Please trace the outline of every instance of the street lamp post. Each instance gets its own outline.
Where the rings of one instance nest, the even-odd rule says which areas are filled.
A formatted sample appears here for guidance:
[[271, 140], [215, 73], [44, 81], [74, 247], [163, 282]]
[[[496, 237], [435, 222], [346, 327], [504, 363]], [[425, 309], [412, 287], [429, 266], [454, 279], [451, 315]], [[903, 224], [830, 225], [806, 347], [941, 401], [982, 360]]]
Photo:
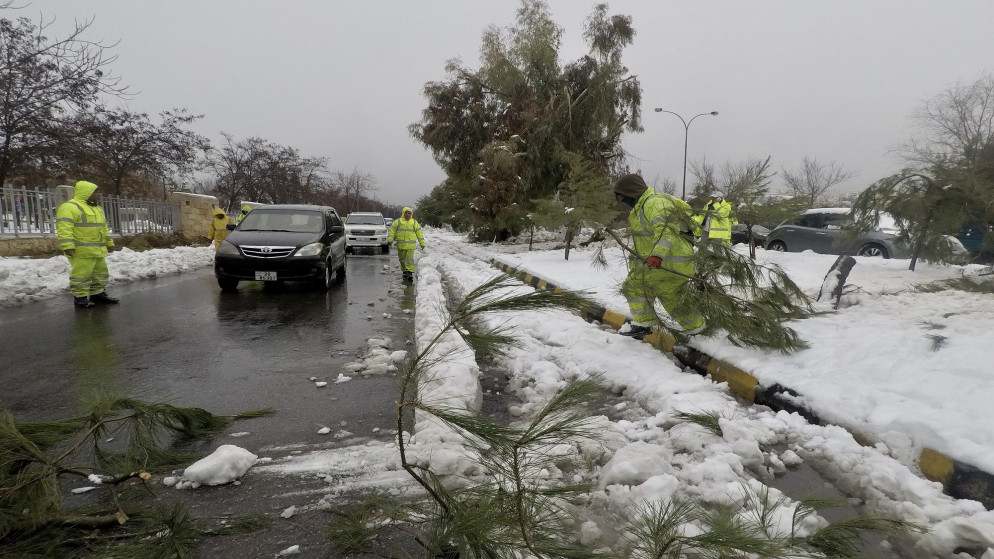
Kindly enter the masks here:
[[683, 118], [682, 116], [675, 112], [656, 107], [653, 111], [672, 114], [678, 117], [685, 127], [685, 141], [684, 150], [682, 194], [681, 199], [686, 199], [686, 182], [687, 160], [687, 153], [689, 133], [689, 126], [697, 117], [707, 115], [716, 116], [720, 113], [716, 111], [698, 114], [693, 117], [688, 121]]

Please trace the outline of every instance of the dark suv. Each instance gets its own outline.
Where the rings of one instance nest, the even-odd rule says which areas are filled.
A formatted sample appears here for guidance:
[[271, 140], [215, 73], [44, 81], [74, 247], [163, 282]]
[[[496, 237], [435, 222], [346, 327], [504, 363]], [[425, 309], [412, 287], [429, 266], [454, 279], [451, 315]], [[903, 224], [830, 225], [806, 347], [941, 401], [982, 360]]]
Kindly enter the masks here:
[[239, 281], [281, 282], [286, 281], [310, 281], [324, 289], [330, 288], [334, 280], [344, 281], [346, 270], [344, 225], [333, 207], [310, 205], [267, 205], [257, 207], [247, 214], [220, 245], [215, 257], [215, 273], [220, 289], [227, 291], [236, 290]]

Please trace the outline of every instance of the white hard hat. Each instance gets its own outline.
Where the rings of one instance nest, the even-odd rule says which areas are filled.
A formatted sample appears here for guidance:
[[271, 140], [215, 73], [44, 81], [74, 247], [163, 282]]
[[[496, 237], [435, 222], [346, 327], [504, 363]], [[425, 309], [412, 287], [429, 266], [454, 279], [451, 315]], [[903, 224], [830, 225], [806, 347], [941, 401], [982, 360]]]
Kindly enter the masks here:
[[710, 197], [715, 198], [720, 198], [724, 199], [724, 194], [720, 191], [715, 191], [711, 193]]

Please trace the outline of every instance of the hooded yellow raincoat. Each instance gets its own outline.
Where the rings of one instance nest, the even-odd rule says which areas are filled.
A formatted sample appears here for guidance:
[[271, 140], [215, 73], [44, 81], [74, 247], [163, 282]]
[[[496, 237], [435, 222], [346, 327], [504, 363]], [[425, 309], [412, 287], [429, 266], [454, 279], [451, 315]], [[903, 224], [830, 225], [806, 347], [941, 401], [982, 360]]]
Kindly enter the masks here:
[[[403, 272], [414, 272], [415, 268], [414, 261], [414, 253], [419, 243], [422, 249], [426, 246], [420, 224], [413, 217], [413, 210], [409, 207], [404, 207], [401, 216], [393, 221], [388, 231], [388, 243], [396, 243], [398, 256]], [[411, 211], [411, 217], [407, 218], [407, 213]]]
[[114, 246], [103, 210], [99, 205], [91, 205], [88, 201], [98, 188], [96, 184], [86, 181], [79, 181], [75, 184], [74, 197], [57, 208], [56, 227], [60, 251], [71, 251], [71, 255], [67, 253], [71, 264], [70, 277], [70, 291], [78, 298], [103, 292], [109, 277], [105, 259], [109, 248]]
[[230, 220], [222, 209], [218, 208], [213, 213], [212, 221], [208, 229], [207, 238], [214, 241], [215, 249], [218, 249], [222, 240], [226, 238], [230, 232], [227, 227]]
[[[654, 300], [658, 299], [668, 314], [685, 330], [696, 329], [704, 323], [701, 315], [679, 304], [680, 289], [696, 271], [693, 261], [693, 245], [681, 231], [692, 210], [684, 201], [664, 194], [658, 194], [651, 188], [647, 188], [628, 215], [629, 230], [633, 239], [634, 250], [639, 257], [629, 259], [629, 274], [623, 284], [622, 289], [627, 298], [634, 322], [640, 325], [650, 325], [655, 322]], [[650, 267], [646, 262], [651, 257], [658, 257], [662, 261], [659, 268]]]
[[248, 213], [252, 210], [253, 206], [244, 203], [241, 207], [240, 212], [236, 219], [235, 223], [239, 223], [245, 216]]

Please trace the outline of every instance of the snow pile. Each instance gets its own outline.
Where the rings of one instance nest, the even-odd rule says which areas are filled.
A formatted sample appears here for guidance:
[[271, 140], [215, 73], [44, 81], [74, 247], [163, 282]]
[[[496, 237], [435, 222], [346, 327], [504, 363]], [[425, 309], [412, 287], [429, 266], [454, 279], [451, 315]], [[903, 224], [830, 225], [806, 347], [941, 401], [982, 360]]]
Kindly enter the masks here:
[[[69, 259], [62, 255], [45, 259], [11, 258], [0, 258], [0, 307], [21, 304], [61, 296], [69, 296]], [[155, 249], [139, 252], [125, 248], [108, 254], [107, 261], [110, 278], [107, 286], [120, 282], [127, 282], [183, 272], [212, 265], [215, 252], [212, 245], [208, 247], [179, 247], [171, 249]]]
[[243, 448], [233, 445], [221, 445], [211, 454], [199, 460], [185, 469], [181, 479], [167, 478], [163, 480], [164, 484], [174, 486], [179, 489], [196, 488], [202, 485], [216, 486], [234, 482], [243, 476], [258, 460], [258, 456]]

